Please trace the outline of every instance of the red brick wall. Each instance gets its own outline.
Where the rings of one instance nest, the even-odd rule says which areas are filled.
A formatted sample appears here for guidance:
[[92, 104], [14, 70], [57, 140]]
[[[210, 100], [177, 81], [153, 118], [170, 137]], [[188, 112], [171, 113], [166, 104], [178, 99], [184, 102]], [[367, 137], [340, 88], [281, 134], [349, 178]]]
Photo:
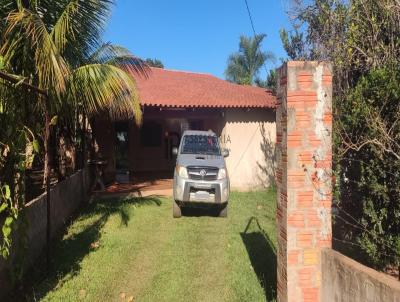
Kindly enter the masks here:
[[320, 301], [321, 289], [321, 248], [331, 247], [331, 198], [332, 116], [331, 112], [332, 86], [331, 68], [329, 64], [318, 62], [287, 62], [278, 71], [278, 93], [279, 105], [276, 118], [277, 136], [277, 186], [278, 190], [277, 199], [278, 251], [278, 282], [277, 286], [278, 296], [278, 301]]

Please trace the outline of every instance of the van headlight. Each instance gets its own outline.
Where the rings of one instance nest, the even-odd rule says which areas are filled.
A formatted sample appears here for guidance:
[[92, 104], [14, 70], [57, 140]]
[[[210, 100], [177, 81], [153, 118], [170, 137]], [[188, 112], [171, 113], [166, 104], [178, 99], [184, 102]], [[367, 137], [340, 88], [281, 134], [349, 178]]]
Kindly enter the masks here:
[[184, 178], [188, 178], [188, 175], [186, 167], [178, 165], [176, 167], [176, 172], [179, 177]]
[[217, 180], [218, 179], [225, 179], [227, 176], [227, 172], [225, 168], [223, 168], [219, 169]]

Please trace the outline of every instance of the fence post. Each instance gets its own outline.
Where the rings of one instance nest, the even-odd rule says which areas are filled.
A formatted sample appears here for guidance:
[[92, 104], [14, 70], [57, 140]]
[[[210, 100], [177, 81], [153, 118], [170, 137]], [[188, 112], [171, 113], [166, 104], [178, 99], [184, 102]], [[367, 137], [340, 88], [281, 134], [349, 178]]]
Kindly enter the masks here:
[[278, 301], [320, 301], [321, 275], [321, 249], [325, 247], [331, 247], [331, 225], [332, 173], [331, 169], [332, 147], [332, 75], [330, 63], [317, 62], [289, 61], [278, 69], [278, 105], [276, 117], [277, 135], [277, 228], [278, 244], [277, 256], [278, 266], [278, 282], [277, 287]]

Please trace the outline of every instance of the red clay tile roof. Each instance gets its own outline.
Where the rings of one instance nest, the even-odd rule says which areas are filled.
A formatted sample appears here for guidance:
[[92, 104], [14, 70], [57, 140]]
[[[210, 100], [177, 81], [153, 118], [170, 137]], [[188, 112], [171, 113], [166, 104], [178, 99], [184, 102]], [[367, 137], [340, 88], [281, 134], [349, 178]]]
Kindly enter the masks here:
[[135, 76], [139, 92], [140, 101], [142, 105], [168, 107], [249, 107], [272, 108], [276, 106], [276, 99], [269, 90], [263, 88], [233, 84], [208, 74], [195, 73], [189, 72], [168, 70], [157, 68], [151, 68], [148, 78]]

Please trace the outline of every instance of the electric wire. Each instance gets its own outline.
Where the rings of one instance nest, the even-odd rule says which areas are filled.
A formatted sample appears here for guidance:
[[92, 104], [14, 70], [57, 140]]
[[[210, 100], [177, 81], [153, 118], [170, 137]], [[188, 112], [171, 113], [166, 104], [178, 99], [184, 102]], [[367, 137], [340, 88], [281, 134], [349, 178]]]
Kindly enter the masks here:
[[246, 5], [247, 10], [251, 25], [254, 35], [255, 37], [256, 35], [256, 33], [253, 20], [252, 16], [247, 0], [244, 0]]
[[[253, 140], [256, 134], [260, 128], [260, 124], [259, 124], [252, 135], [246, 147], [240, 157], [234, 169], [233, 170], [232, 176], [235, 174], [238, 167], [242, 159], [247, 151]], [[254, 36], [255, 38], [257, 34], [255, 28], [253, 19], [249, 5], [247, 0], [244, 0], [246, 5], [247, 11], [250, 21]], [[266, 75], [268, 75], [268, 71], [264, 61], [263, 66], [266, 72]]]
[[[247, 11], [250, 21], [254, 36], [254, 39], [257, 35], [255, 28], [253, 19], [251, 11], [247, 0], [243, 0], [245, 1], [245, 6], [246, 4]], [[263, 66], [264, 68], [266, 73], [266, 77], [268, 75], [268, 71], [264, 61]]]

